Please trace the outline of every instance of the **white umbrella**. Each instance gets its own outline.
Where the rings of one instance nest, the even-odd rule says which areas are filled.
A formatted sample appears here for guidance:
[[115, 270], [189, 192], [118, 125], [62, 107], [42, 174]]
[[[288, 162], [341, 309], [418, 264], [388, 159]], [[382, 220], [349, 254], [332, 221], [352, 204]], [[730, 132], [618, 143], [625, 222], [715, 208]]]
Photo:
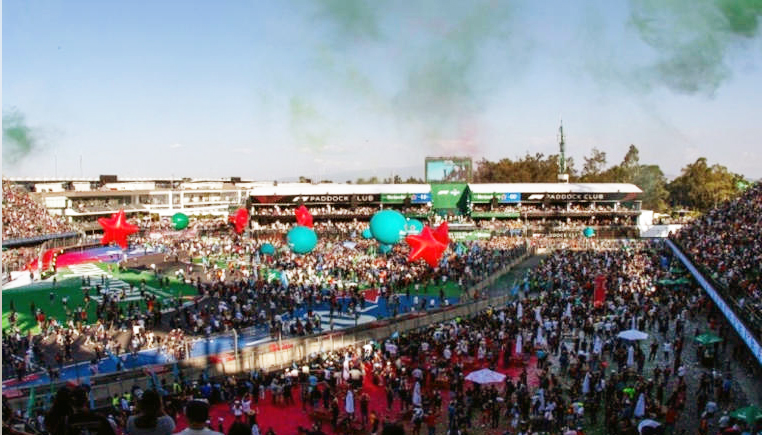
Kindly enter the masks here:
[[585, 376], [584, 381], [583, 379], [582, 392], [585, 396], [586, 395], [590, 393], [590, 376], [588, 371]]
[[645, 397], [644, 393], [642, 393], [640, 394], [633, 413], [635, 417], [641, 417], [646, 414], [645, 413], [645, 409], [646, 405], [645, 401]]
[[630, 367], [634, 367], [635, 363], [634, 356], [634, 350], [633, 346], [629, 346], [628, 351], [627, 362], [627, 366]]
[[469, 373], [465, 378], [465, 379], [474, 383], [481, 384], [486, 384], [499, 383], [503, 382], [506, 376], [502, 374], [486, 368], [480, 370]]
[[517, 336], [516, 340], [515, 353], [517, 354], [521, 354], [522, 352], [523, 343], [522, 342], [522, 336], [520, 332]]
[[621, 331], [616, 337], [627, 340], [632, 341], [644, 340], [648, 338], [648, 334], [634, 329], [629, 329], [631, 330]]
[[642, 433], [643, 429], [647, 427], [657, 428], [661, 426], [661, 423], [658, 422], [654, 420], [648, 419], [644, 419], [646, 420], [641, 421], [638, 426], [638, 433]]

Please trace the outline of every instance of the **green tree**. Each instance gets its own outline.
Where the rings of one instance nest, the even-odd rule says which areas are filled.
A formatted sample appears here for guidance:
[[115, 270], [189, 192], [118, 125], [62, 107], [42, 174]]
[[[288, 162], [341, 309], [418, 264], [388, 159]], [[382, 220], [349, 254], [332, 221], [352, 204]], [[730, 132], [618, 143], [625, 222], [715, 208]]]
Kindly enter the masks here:
[[667, 210], [667, 202], [669, 198], [669, 192], [667, 189], [667, 181], [662, 171], [658, 165], [640, 165], [633, 183], [643, 191], [642, 200], [642, 208], [659, 212]]
[[697, 210], [705, 211], [719, 203], [732, 198], [739, 193], [736, 182], [743, 179], [740, 175], [729, 172], [727, 168], [717, 164], [709, 166], [706, 158], [702, 157], [684, 167], [681, 174], [666, 186], [670, 195], [670, 203], [674, 206], [684, 207]]
[[583, 182], [602, 182], [607, 174], [605, 174], [605, 170], [607, 162], [606, 153], [595, 148], [592, 148], [590, 157], [584, 157], [584, 162], [580, 179]]

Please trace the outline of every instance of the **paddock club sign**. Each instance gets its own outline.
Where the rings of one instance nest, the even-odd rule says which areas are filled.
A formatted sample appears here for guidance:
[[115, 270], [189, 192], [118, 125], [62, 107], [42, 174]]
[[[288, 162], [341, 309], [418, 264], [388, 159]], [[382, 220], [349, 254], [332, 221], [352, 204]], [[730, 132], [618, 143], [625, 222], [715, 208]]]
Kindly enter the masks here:
[[276, 195], [264, 196], [251, 196], [252, 203], [259, 204], [353, 204], [362, 204], [379, 203], [381, 200], [381, 195], [377, 194], [362, 194], [356, 195], [334, 194], [327, 194], [323, 195], [288, 195], [280, 196]]
[[522, 193], [521, 196], [522, 201], [546, 202], [589, 201], [629, 201], [637, 199], [639, 193], [611, 192], [609, 193]]

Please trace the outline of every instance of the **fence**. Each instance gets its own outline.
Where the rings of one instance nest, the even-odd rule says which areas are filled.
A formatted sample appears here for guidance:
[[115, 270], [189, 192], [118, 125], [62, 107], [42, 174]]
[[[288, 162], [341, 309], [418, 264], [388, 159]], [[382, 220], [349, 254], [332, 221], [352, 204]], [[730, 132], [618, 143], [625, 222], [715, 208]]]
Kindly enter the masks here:
[[[469, 317], [490, 307], [504, 305], [515, 298], [499, 287], [500, 278], [537, 251], [531, 248], [527, 252], [467, 291], [469, 302], [442, 308], [435, 311], [408, 314], [392, 319], [381, 320], [356, 327], [306, 337], [290, 338], [238, 349], [236, 331], [207, 338], [213, 340], [232, 336], [236, 345], [233, 352], [185, 359], [179, 362], [153, 366], [122, 372], [90, 377], [91, 394], [97, 406], [109, 404], [114, 394], [120, 394], [136, 385], [144, 389], [152, 387], [154, 377], [149, 374], [155, 373], [157, 378], [172, 374], [175, 365], [181, 366], [186, 379], [197, 379], [205, 370], [208, 377], [255, 370], [272, 371], [282, 369], [313, 354], [333, 351], [350, 346], [361, 346], [373, 341], [380, 341], [394, 334], [417, 330], [460, 317]], [[42, 408], [48, 396], [47, 391], [54, 391], [64, 383], [57, 383], [38, 387], [36, 395], [37, 401], [33, 408]], [[26, 409], [30, 388], [21, 388], [10, 402], [15, 409]], [[480, 296], [501, 293], [496, 296], [486, 297]]]

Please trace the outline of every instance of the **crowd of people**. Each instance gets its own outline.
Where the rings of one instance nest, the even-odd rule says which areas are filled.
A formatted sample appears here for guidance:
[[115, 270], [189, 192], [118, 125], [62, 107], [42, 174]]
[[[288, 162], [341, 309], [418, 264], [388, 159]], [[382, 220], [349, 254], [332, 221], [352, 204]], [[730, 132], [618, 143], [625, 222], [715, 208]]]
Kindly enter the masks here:
[[762, 184], [758, 183], [751, 186], [738, 198], [721, 204], [680, 229], [673, 237], [690, 257], [708, 271], [708, 275], [722, 286], [718, 290], [733, 298], [738, 308], [745, 316], [758, 335], [762, 338], [762, 269], [760, 265], [762, 261]]
[[2, 220], [3, 232], [2, 236], [4, 240], [34, 237], [42, 235], [62, 233], [72, 230], [72, 226], [61, 217], [49, 214], [46, 208], [30, 197], [28, 193], [19, 187], [15, 186], [3, 179], [2, 184]]
[[[153, 390], [143, 391], [137, 386], [116, 397], [100, 418], [114, 430], [130, 434], [169, 433], [185, 426], [209, 434], [214, 430], [230, 434], [274, 434], [285, 424], [283, 418], [309, 422], [294, 432], [313, 435], [329, 433], [419, 433], [425, 425], [427, 433], [468, 434], [491, 430], [508, 434], [577, 434], [589, 428], [601, 428], [611, 434], [643, 433], [638, 424], [649, 419], [670, 434], [695, 432], [708, 435], [711, 426], [726, 434], [757, 433], [762, 427], [729, 417], [728, 411], [738, 405], [728, 362], [715, 362], [705, 369], [694, 363], [698, 356], [721, 348], [696, 345], [691, 338], [709, 327], [722, 336], [725, 332], [709, 302], [693, 284], [667, 289], [659, 281], [682, 273], [662, 242], [630, 242], [600, 250], [555, 252], [525, 277], [525, 295], [504, 307], [492, 307], [472, 316], [447, 321], [361, 345], [314, 354], [284, 370], [208, 378], [205, 371], [196, 379], [187, 378], [182, 371], [153, 382]], [[54, 433], [66, 415], [75, 422], [86, 411], [86, 392], [64, 390], [54, 406], [34, 423]], [[484, 368], [507, 374], [504, 380], [481, 385], [465, 379], [469, 373]], [[598, 274], [605, 277], [607, 289], [605, 304], [595, 308], [590, 284]], [[634, 329], [648, 334], [644, 342], [619, 338], [622, 332]], [[212, 421], [209, 407], [224, 404], [224, 416]], [[258, 414], [259, 408], [267, 406], [267, 414]]]

